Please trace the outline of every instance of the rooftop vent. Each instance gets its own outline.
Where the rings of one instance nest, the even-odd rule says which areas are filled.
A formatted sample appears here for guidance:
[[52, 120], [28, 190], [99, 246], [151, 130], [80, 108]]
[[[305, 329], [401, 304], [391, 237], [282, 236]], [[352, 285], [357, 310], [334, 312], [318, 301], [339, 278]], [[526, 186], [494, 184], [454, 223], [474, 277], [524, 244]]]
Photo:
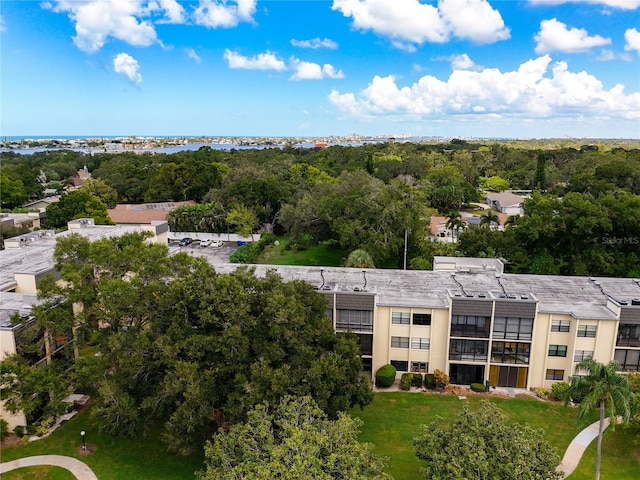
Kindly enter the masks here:
[[634, 298], [633, 300], [632, 298], [631, 304], [635, 306], [639, 306], [640, 304], [640, 298]]

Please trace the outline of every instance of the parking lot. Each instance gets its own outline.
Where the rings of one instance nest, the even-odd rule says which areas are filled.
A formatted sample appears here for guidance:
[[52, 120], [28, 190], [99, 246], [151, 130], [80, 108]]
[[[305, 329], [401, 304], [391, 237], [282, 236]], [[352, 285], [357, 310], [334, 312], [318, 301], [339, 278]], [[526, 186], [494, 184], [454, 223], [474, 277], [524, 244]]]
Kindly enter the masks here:
[[230, 254], [237, 248], [237, 242], [226, 242], [220, 247], [216, 247], [210, 246], [206, 247], [202, 247], [199, 242], [200, 241], [195, 240], [191, 243], [183, 246], [179, 246], [179, 241], [173, 241], [168, 244], [171, 253], [184, 252], [190, 255], [205, 257], [211, 264], [222, 263], [228, 263]]

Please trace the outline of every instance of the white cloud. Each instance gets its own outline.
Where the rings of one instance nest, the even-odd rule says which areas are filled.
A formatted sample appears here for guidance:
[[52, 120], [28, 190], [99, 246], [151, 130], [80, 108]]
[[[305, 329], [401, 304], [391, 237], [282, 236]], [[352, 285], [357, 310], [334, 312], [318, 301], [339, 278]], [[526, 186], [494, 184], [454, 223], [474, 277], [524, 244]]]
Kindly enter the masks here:
[[148, 9], [144, 8], [143, 2], [136, 0], [92, 0], [84, 2], [79, 2], [71, 0], [58, 0], [54, 5], [48, 4], [42, 4], [46, 8], [52, 7], [55, 12], [66, 12], [75, 25], [76, 35], [73, 39], [77, 47], [87, 53], [94, 53], [101, 49], [109, 36], [113, 37], [135, 46], [150, 46], [158, 41], [154, 26], [149, 21], [140, 19], [141, 16], [148, 14]]
[[424, 76], [411, 86], [399, 86], [393, 76], [381, 77], [376, 75], [369, 85], [357, 95], [351, 92], [341, 93], [335, 90], [329, 95], [329, 101], [341, 110], [363, 118], [383, 116], [411, 119], [448, 115], [490, 115], [495, 118], [519, 118], [517, 119], [592, 116], [631, 119], [640, 119], [640, 92], [625, 94], [623, 85], [618, 85], [606, 91], [601, 82], [595, 77], [585, 72], [572, 73], [565, 62], [558, 62], [551, 66], [551, 56], [546, 55], [524, 62], [516, 71], [502, 72], [494, 68], [486, 68], [479, 72], [468, 70], [454, 70], [446, 82], [430, 75]]
[[462, 54], [460, 55], [454, 55], [449, 57], [448, 59], [451, 63], [452, 69], [455, 70], [478, 70], [482, 68], [477, 66], [470, 58], [467, 54]]
[[142, 76], [139, 71], [140, 68], [138, 62], [132, 57], [126, 53], [120, 53], [113, 57], [113, 68], [116, 73], [125, 75], [132, 83], [138, 86], [142, 83]]
[[550, 20], [543, 20], [540, 25], [540, 32], [534, 37], [537, 42], [535, 52], [539, 54], [550, 53], [556, 51], [568, 53], [574, 53], [587, 51], [592, 48], [611, 44], [611, 39], [602, 37], [600, 35], [590, 36], [586, 30], [573, 27], [568, 30], [567, 25], [554, 18]]
[[190, 48], [185, 48], [184, 50], [186, 53], [188, 57], [192, 59], [198, 63], [201, 63], [201, 59], [194, 49]]
[[344, 74], [341, 70], [337, 70], [330, 64], [325, 64], [322, 66], [316, 63], [304, 61], [293, 58], [291, 60], [291, 67], [294, 71], [289, 80], [320, 80], [326, 78], [330, 78], [335, 79], [344, 78]]
[[640, 0], [529, 0], [529, 2], [535, 5], [558, 5], [566, 3], [585, 3], [608, 6], [608, 7], [632, 10], [640, 7]]
[[338, 48], [338, 43], [332, 40], [327, 38], [321, 39], [317, 37], [310, 40], [300, 40], [292, 39], [291, 44], [296, 47], [305, 48], [317, 49], [321, 48], [334, 49], [334, 50]]
[[256, 8], [257, 0], [236, 0], [232, 3], [225, 0], [201, 0], [198, 6], [194, 11], [194, 17], [196, 24], [208, 27], [215, 28], [221, 27], [226, 28], [234, 27], [243, 22], [252, 23]]
[[224, 55], [225, 60], [227, 60], [229, 68], [236, 69], [259, 70], [272, 70], [281, 71], [286, 69], [285, 62], [278, 58], [272, 53], [268, 51], [257, 55], [253, 57], [242, 56], [236, 52], [226, 49]]
[[489, 43], [508, 38], [510, 34], [497, 10], [493, 9], [486, 0], [440, 0], [437, 7], [432, 5], [422, 3], [418, 0], [395, 0], [391, 2], [387, 0], [334, 0], [332, 8], [353, 19], [353, 27], [362, 30], [372, 30], [377, 34], [389, 38], [395, 47], [411, 50], [416, 48], [412, 44], [421, 44], [426, 42], [441, 43], [448, 41], [453, 36], [463, 39], [468, 39], [478, 43]]
[[0, 14], [0, 32], [6, 32], [7, 30], [5, 22], [3, 17]]
[[626, 43], [624, 47], [625, 51], [630, 51], [635, 50], [640, 55], [640, 32], [634, 28], [625, 30], [625, 37]]
[[152, 7], [152, 2], [150, 2], [150, 10], [158, 10], [163, 11], [165, 15], [165, 19], [158, 23], [165, 23], [180, 24], [185, 23], [186, 19], [186, 14], [183, 6], [175, 0], [156, 0], [160, 4], [155, 8]]

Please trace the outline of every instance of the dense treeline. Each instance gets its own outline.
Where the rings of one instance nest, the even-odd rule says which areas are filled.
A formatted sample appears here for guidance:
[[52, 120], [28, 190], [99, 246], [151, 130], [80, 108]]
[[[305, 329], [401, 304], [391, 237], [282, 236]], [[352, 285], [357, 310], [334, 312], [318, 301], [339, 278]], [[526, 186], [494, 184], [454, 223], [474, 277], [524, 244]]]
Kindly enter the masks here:
[[[172, 228], [183, 231], [261, 231], [285, 233], [299, 246], [320, 244], [347, 250], [362, 248], [370, 253], [377, 266], [402, 267], [407, 236], [407, 265], [411, 268], [429, 268], [433, 254], [502, 256], [511, 271], [519, 272], [634, 276], [640, 274], [639, 244], [640, 149], [595, 145], [549, 147], [511, 143], [471, 143], [455, 139], [449, 143], [373, 143], [357, 147], [333, 146], [325, 149], [275, 148], [248, 150], [215, 150], [209, 147], [169, 154], [100, 154], [91, 156], [69, 151], [45, 152], [30, 155], [2, 154], [2, 207], [16, 206], [52, 182], [68, 184], [73, 173], [84, 165], [113, 192], [118, 203], [195, 200], [199, 205], [175, 210], [169, 218]], [[525, 214], [502, 233], [487, 229], [470, 228], [461, 232], [459, 246], [433, 244], [427, 237], [428, 220], [433, 214], [447, 215], [451, 211], [484, 198], [483, 189], [500, 190], [506, 188], [538, 191], [525, 205]], [[69, 208], [66, 215], [54, 216], [54, 226], [62, 226], [69, 216], [98, 215], [99, 204], [84, 199], [83, 208]]]

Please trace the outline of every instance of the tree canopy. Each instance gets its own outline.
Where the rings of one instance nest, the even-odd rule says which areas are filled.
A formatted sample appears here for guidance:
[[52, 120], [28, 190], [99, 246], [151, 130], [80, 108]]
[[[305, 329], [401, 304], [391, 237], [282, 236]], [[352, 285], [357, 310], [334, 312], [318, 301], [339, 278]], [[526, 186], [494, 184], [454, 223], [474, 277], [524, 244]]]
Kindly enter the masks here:
[[373, 445], [361, 443], [357, 440], [361, 421], [342, 413], [333, 421], [315, 404], [311, 397], [294, 397], [286, 396], [277, 405], [261, 404], [250, 410], [244, 423], [231, 426], [229, 431], [220, 430], [205, 447], [206, 469], [200, 476], [200, 480], [237, 479], [259, 479], [276, 478], [284, 480], [315, 479], [320, 480], [343, 479], [348, 480], [391, 479], [383, 473], [384, 462], [373, 454]]
[[555, 471], [561, 460], [556, 451], [543, 439], [543, 433], [525, 425], [509, 422], [506, 416], [499, 408], [489, 401], [483, 401], [478, 409], [474, 411], [467, 404], [452, 425], [448, 425], [441, 417], [429, 425], [422, 427], [422, 434], [414, 439], [417, 457], [424, 461], [421, 471], [425, 479], [471, 480], [517, 480], [562, 479], [562, 473]]
[[[241, 421], [252, 407], [265, 401], [275, 404], [286, 395], [310, 395], [329, 418], [334, 419], [343, 411], [356, 405], [364, 406], [372, 400], [371, 387], [360, 374], [362, 367], [357, 339], [351, 334], [334, 332], [331, 319], [325, 315], [326, 299], [303, 281], [285, 282], [273, 271], [259, 279], [250, 269], [240, 268], [231, 274], [220, 274], [205, 260], [182, 253], [169, 256], [166, 245], [148, 244], [141, 233], [91, 242], [78, 234], [59, 239], [54, 256], [64, 284], [60, 285], [50, 277], [41, 283], [41, 296], [46, 302], [36, 308], [37, 320], [54, 334], [74, 338], [82, 345], [90, 340], [100, 352], [100, 357], [81, 357], [75, 364], [68, 380], [93, 388], [96, 402], [92, 411], [105, 429], [114, 434], [138, 434], [151, 417], [165, 420], [165, 440], [172, 449], [184, 453], [199, 445], [221, 426]], [[75, 304], [76, 316], [68, 307]]]

